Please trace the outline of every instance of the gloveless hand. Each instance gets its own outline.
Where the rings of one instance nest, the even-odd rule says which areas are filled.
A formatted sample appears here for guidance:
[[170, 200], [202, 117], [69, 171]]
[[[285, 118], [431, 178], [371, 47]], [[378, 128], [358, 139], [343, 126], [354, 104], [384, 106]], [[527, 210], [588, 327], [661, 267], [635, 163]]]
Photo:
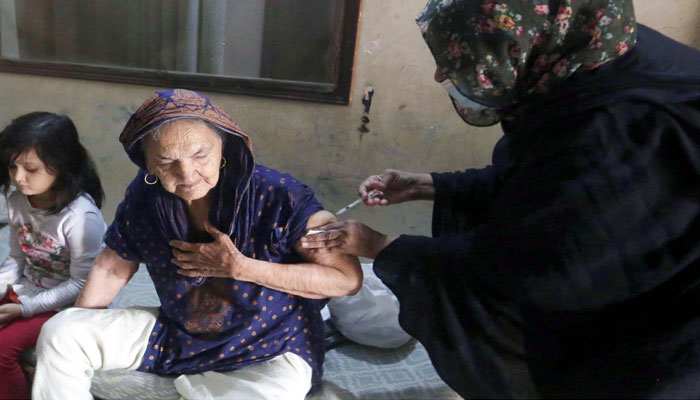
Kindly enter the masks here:
[[205, 230], [215, 239], [210, 243], [192, 243], [174, 240], [168, 243], [173, 247], [173, 258], [171, 262], [179, 267], [177, 272], [182, 275], [190, 277], [218, 277], [236, 279], [240, 277], [244, 264], [247, 259], [236, 247], [229, 236], [215, 228], [207, 221], [204, 225]]
[[388, 236], [376, 231], [365, 225], [355, 220], [346, 220], [312, 228], [323, 232], [304, 236], [301, 239], [301, 244], [303, 248], [314, 249], [326, 249], [337, 250], [345, 254], [373, 259], [390, 243], [396, 238]]
[[366, 205], [386, 205], [399, 203], [414, 200], [432, 200], [434, 197], [434, 188], [432, 178], [430, 174], [421, 174], [402, 171], [391, 169], [387, 169], [383, 173], [369, 176], [359, 186], [359, 195], [363, 200]]

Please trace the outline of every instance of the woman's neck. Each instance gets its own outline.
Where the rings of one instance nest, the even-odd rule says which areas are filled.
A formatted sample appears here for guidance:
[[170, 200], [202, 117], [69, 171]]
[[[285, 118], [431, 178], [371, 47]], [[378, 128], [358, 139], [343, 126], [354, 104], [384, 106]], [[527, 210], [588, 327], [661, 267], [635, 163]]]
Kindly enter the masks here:
[[204, 222], [208, 220], [209, 216], [209, 212], [211, 204], [211, 192], [204, 197], [200, 199], [186, 202], [188, 208], [190, 221], [194, 227], [198, 231], [205, 231], [204, 226]]

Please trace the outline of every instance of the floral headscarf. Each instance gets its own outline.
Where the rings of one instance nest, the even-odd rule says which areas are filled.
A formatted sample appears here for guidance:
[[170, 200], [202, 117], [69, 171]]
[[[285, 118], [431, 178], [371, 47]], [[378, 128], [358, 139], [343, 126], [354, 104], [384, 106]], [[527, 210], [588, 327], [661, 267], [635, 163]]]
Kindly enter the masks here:
[[[561, 83], [579, 69], [591, 70], [623, 54], [636, 44], [636, 21], [634, 15], [632, 0], [430, 0], [423, 11], [415, 19], [438, 65], [462, 94], [479, 103], [502, 110], [527, 100], [531, 96], [548, 92], [549, 88]], [[468, 123], [475, 125], [488, 125], [493, 113], [461, 113]]]

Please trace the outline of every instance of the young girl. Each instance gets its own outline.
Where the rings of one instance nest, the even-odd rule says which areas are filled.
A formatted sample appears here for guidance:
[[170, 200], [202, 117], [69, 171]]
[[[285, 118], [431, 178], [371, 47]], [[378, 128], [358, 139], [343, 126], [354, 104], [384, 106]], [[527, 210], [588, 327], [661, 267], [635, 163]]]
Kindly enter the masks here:
[[15, 119], [0, 134], [0, 190], [7, 193], [11, 184], [17, 187], [7, 201], [10, 220], [10, 255], [0, 267], [0, 356], [0, 398], [30, 398], [30, 393], [25, 376], [17, 361], [21, 352], [35, 345], [42, 325], [59, 310], [73, 304], [86, 279], [94, 259], [104, 246], [103, 237], [106, 227], [99, 209], [104, 197], [102, 187], [94, 166], [85, 148], [80, 144], [76, 128], [68, 117], [45, 112], [34, 112]]

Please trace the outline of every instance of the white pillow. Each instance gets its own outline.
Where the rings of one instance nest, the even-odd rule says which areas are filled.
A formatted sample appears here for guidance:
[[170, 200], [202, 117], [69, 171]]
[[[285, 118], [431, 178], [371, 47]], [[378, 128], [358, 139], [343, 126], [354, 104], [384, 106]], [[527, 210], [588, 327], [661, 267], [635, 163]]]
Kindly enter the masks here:
[[393, 348], [400, 347], [412, 338], [399, 326], [398, 318], [399, 312], [399, 301], [380, 279], [375, 275], [371, 264], [362, 264], [364, 278], [362, 288], [355, 296], [345, 296], [331, 299], [328, 303], [332, 322], [335, 326], [344, 336], [353, 341], [361, 344], [383, 348]]

